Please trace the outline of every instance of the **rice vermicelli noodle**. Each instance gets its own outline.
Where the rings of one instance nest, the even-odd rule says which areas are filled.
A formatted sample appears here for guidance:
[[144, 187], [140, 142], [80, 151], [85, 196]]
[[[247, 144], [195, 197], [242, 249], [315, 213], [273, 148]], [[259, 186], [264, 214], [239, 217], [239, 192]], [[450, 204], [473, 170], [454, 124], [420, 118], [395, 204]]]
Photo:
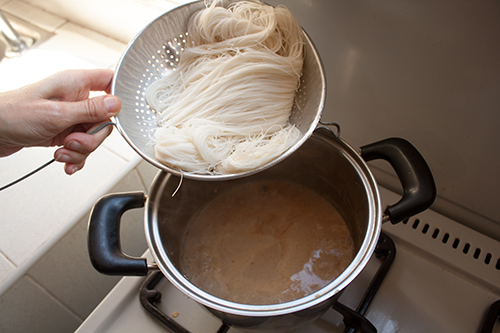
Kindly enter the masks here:
[[282, 154], [300, 138], [300, 131], [289, 122], [295, 94], [299, 86], [303, 60], [303, 42], [302, 28], [286, 7], [282, 6], [273, 7], [259, 2], [245, 1], [234, 3], [227, 8], [219, 6], [219, 1], [214, 1], [204, 9], [194, 14], [189, 21], [187, 35], [187, 46], [182, 52], [176, 69], [153, 83], [146, 92], [147, 104], [158, 113], [158, 127], [154, 138], [156, 158], [161, 162], [181, 171], [202, 174], [226, 174], [252, 170], [266, 164]]

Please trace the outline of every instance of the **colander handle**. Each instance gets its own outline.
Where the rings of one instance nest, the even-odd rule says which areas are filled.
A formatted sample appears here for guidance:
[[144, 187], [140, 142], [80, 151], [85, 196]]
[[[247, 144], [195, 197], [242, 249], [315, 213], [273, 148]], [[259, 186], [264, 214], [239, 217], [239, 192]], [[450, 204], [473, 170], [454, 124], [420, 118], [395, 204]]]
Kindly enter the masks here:
[[130, 192], [107, 195], [99, 199], [94, 206], [91, 213], [88, 229], [88, 248], [89, 254], [92, 264], [97, 271], [103, 274], [110, 275], [115, 275], [142, 276], [147, 275], [148, 269], [147, 260], [144, 258], [134, 258], [127, 255], [122, 252], [120, 242], [120, 227], [121, 217], [125, 211], [136, 208], [140, 208], [144, 206], [145, 196], [142, 192]]
[[429, 208], [435, 200], [436, 194], [436, 188], [433, 176], [431, 171], [425, 160], [419, 152], [412, 144], [405, 140], [400, 138], [390, 138], [361, 147], [361, 155], [365, 161], [369, 161], [377, 159], [383, 159], [389, 162], [394, 169], [403, 187], [404, 193], [402, 198], [397, 203], [386, 208], [385, 213], [393, 224], [403, 221]]

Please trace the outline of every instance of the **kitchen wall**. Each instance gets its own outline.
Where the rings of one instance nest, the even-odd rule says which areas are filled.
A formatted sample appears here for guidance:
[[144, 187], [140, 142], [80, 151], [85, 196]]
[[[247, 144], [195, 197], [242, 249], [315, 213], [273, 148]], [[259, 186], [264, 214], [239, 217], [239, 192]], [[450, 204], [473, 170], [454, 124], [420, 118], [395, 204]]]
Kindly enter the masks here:
[[[273, 4], [284, 3], [292, 11], [315, 42], [323, 61], [327, 76], [327, 100], [323, 120], [339, 122], [342, 128], [342, 137], [355, 147], [393, 136], [406, 138], [416, 146], [427, 160], [435, 177], [438, 194], [434, 209], [496, 239], [500, 239], [500, 210], [497, 205], [500, 195], [500, 179], [497, 174], [500, 167], [500, 53], [500, 2], [488, 0], [474, 1], [433, 1], [429, 0], [375, 1], [269, 0]], [[380, 183], [393, 190], [399, 190], [400, 186], [387, 162], [370, 163]]]

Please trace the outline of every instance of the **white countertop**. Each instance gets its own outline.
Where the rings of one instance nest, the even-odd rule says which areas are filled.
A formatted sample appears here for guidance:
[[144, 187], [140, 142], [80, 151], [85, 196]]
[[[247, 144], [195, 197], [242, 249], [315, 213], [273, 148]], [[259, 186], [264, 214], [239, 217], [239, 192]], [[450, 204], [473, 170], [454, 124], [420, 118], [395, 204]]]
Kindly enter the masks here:
[[[31, 265], [86, 213], [90, 210], [95, 201], [113, 186], [141, 161], [140, 157], [135, 153], [115, 130], [111, 136], [88, 159], [84, 168], [72, 176], [66, 176], [60, 163], [54, 163], [45, 169], [16, 185], [0, 192], [0, 294], [16, 281]], [[3, 12], [16, 16], [55, 34], [54, 36], [36, 48], [29, 51], [21, 57], [0, 62], [0, 91], [7, 91], [41, 79], [61, 70], [69, 69], [114, 68], [127, 44], [88, 29], [22, 1], [0, 1], [0, 8]], [[25, 149], [8, 157], [0, 159], [0, 186], [7, 184], [52, 159], [56, 147], [50, 148], [33, 148]]]

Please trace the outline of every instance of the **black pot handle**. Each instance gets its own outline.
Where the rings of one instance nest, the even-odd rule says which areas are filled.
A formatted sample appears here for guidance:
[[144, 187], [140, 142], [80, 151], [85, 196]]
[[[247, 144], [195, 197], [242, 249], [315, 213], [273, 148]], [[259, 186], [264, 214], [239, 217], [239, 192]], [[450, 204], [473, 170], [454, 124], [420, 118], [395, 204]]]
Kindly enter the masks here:
[[125, 211], [136, 208], [140, 208], [144, 206], [145, 196], [142, 192], [131, 192], [106, 195], [99, 199], [94, 206], [91, 213], [88, 229], [88, 248], [89, 254], [92, 264], [97, 271], [103, 274], [110, 275], [125, 275], [142, 276], [147, 275], [148, 269], [147, 260], [144, 258], [133, 258], [123, 253], [120, 244], [120, 227], [121, 217]]
[[386, 208], [385, 213], [393, 224], [403, 221], [429, 208], [435, 200], [436, 194], [436, 188], [432, 173], [426, 162], [422, 156], [414, 146], [406, 140], [399, 138], [390, 138], [361, 147], [361, 155], [365, 161], [369, 161], [377, 159], [384, 159], [390, 163], [394, 169], [403, 187], [404, 192], [403, 196], [399, 202]]

